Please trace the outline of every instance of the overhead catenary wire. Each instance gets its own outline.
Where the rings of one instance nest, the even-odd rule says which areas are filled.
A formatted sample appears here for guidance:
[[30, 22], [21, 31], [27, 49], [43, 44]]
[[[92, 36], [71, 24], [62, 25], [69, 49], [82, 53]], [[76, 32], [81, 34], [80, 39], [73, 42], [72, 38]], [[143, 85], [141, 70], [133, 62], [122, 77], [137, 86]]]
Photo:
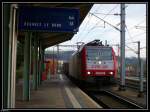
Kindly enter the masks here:
[[[120, 31], [120, 29], [106, 21], [97, 16], [92, 13], [92, 15], [93, 15], [98, 18], [102, 20], [102, 22], [103, 20], [105, 24], [106, 23], [114, 28], [119, 31]], [[88, 33], [89, 33], [89, 32], [88, 31]], [[86, 37], [87, 37], [87, 36], [86, 35]], [[84, 39], [85, 39], [85, 38], [84, 37]]]
[[136, 51], [130, 47], [126, 45], [125, 46], [127, 47], [135, 53], [137, 54], [137, 51]]
[[[117, 8], [118, 4], [110, 10], [102, 19], [105, 19], [108, 16], [109, 13], [111, 13], [115, 8]], [[91, 32], [93, 28], [94, 29], [96, 25], [100, 22], [98, 22], [87, 33], [86, 38], [90, 31]], [[104, 25], [105, 25], [105, 22], [104, 22]], [[83, 39], [81, 41], [83, 41]], [[90, 12], [92, 14], [92, 13]], [[85, 39], [85, 38], [84, 39]]]
[[136, 25], [134, 26], [137, 26], [144, 22], [146, 19], [144, 17], [144, 20], [143, 20]]
[[139, 36], [143, 34], [146, 34], [146, 32], [143, 32], [133, 36], [132, 37], [132, 38], [135, 37]]
[[112, 16], [116, 15], [117, 16], [121, 14], [117, 13], [111, 14], [99, 13], [93, 13], [96, 14], [107, 15], [107, 16], [110, 15], [114, 15]]
[[144, 47], [139, 48], [142, 50], [142, 49], [146, 49], [146, 46]]
[[[105, 29], [101, 34], [102, 35], [106, 32], [108, 32], [113, 29], [109, 28], [109, 29]], [[118, 26], [120, 25], [120, 21], [118, 24], [115, 25]]]
[[[132, 35], [132, 40], [133, 39], [136, 37], [139, 37], [141, 35], [146, 34], [146, 32], [142, 32], [142, 33], [137, 34], [133, 36]], [[128, 43], [125, 44], [133, 44], [133, 41], [133, 40], [132, 41], [132, 42], [128, 42], [126, 41], [128, 40], [124, 41]]]
[[[145, 23], [146, 19], [146, 14], [145, 14], [141, 16], [145, 18], [142, 18], [138, 23], [133, 25], [134, 24], [130, 23], [131, 26], [133, 27], [128, 27], [128, 29], [132, 29], [136, 27], [134, 26], [137, 26], [141, 24], [141, 23]], [[129, 6], [129, 5], [128, 4], [128, 6]], [[131, 24], [132, 24], [132, 25], [131, 25]]]
[[98, 18], [103, 21], [117, 30], [120, 31], [120, 29], [113, 25], [101, 18], [97, 16], [92, 13], [91, 12], [92, 15]]
[[145, 31], [146, 30], [146, 26], [135, 26], [136, 29], [144, 30]]
[[[114, 7], [106, 14], [105, 15], [102, 19], [105, 19], [113, 10], [117, 8], [118, 4]], [[93, 26], [95, 27], [99, 22], [98, 22]], [[91, 29], [93, 29], [92, 27]]]
[[[82, 34], [80, 35], [80, 37], [83, 37], [81, 35], [82, 35], [84, 34], [83, 33], [87, 27], [88, 24], [92, 17], [88, 12], [89, 17], [90, 16], [83, 30]], [[99, 8], [101, 6], [102, 8], [102, 5], [100, 5], [97, 7], [97, 10], [96, 8], [94, 12], [96, 12]], [[76, 42], [77, 43], [79, 38], [78, 36], [78, 38]]]
[[[110, 16], [110, 14], [113, 10], [117, 8], [118, 4], [113, 8], [106, 14], [105, 15], [102, 19], [105, 19], [109, 14]], [[91, 30], [94, 29], [95, 26], [98, 25], [99, 22], [98, 21], [92, 29], [91, 27]], [[105, 26], [105, 21], [104, 23], [104, 28]], [[96, 14], [95, 12], [94, 14]]]
[[128, 35], [132, 42], [133, 42], [131, 35], [127, 27], [127, 25], [125, 25], [125, 27], [127, 31]]
[[[106, 14], [105, 15], [102, 19], [105, 19], [113, 10], [117, 8], [118, 4], [113, 8]], [[94, 27], [89, 30], [92, 31], [90, 30], [94, 29], [95, 26], [98, 25], [99, 22], [98, 22], [93, 26]], [[95, 14], [97, 13], [92, 13]], [[105, 23], [104, 22], [104, 24], [105, 24]]]

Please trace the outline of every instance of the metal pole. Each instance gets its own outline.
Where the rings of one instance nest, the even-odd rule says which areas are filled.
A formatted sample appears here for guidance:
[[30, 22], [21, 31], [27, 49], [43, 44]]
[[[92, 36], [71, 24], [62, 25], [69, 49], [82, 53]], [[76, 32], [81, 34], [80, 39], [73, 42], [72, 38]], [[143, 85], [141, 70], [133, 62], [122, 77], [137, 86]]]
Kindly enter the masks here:
[[35, 41], [35, 60], [36, 58], [35, 63], [36, 64], [35, 67], [36, 71], [35, 69], [36, 77], [36, 90], [38, 87], [38, 40], [36, 36], [37, 36], [37, 32], [35, 38], [36, 38]]
[[140, 73], [141, 71], [140, 76], [140, 90], [138, 96], [139, 97], [144, 97], [143, 90], [143, 60], [141, 58], [141, 62]]
[[39, 43], [39, 50], [38, 55], [39, 53], [38, 64], [38, 68], [39, 66], [38, 71], [38, 84], [40, 87], [40, 77], [41, 67], [40, 60], [41, 62], [40, 57], [41, 59], [40, 50], [41, 52], [40, 45], [40, 41]]
[[15, 29], [16, 31], [16, 11], [17, 5], [15, 4], [11, 4], [10, 11], [10, 16], [9, 31], [10, 31], [9, 34], [9, 53], [8, 57], [9, 55], [8, 60], [8, 86], [7, 91], [8, 89], [7, 94], [8, 95], [7, 102], [7, 107], [10, 108], [15, 108], [15, 92], [16, 76], [16, 57], [17, 37]]
[[38, 73], [39, 77], [38, 75], [39, 85], [41, 85], [42, 77], [42, 53], [41, 42], [39, 42], [39, 75]]
[[[2, 57], [3, 66], [1, 67], [5, 67], [1, 70], [5, 70], [3, 72], [3, 81], [2, 79], [3, 83], [3, 96], [2, 94], [3, 98], [3, 108], [8, 108], [8, 104], [7, 106], [8, 100], [8, 81], [10, 81], [8, 78], [9, 71], [8, 67], [9, 69], [9, 61], [10, 57], [9, 54], [10, 56], [9, 49], [9, 41], [10, 35], [9, 37], [10, 32], [9, 28], [10, 14], [10, 4], [4, 4], [3, 7], [3, 21], [2, 19], [3, 23], [2, 22], [3, 26], [2, 24], [3, 28], [2, 32], [3, 36], [3, 44], [2, 42], [3, 46], [3, 59]], [[4, 31], [4, 35], [3, 33]]]
[[36, 54], [36, 57], [37, 55], [36, 60], [36, 65], [37, 63], [36, 70], [36, 84], [38, 89], [39, 85], [39, 42], [37, 34], [38, 35], [36, 32], [36, 47], [35, 45], [36, 51], [35, 50]]
[[31, 43], [30, 45], [31, 41], [30, 33], [26, 32], [25, 38], [24, 51], [24, 74], [23, 79], [24, 77], [23, 88], [23, 100], [28, 101], [29, 101], [30, 97], [30, 92], [29, 94], [30, 88], [29, 82], [30, 68], [30, 53]]
[[16, 29], [16, 11], [17, 5], [13, 5], [15, 6], [11, 6], [13, 7], [13, 12], [14, 10], [13, 15], [13, 36], [12, 34], [13, 41], [12, 46], [13, 44], [12, 49], [12, 74], [11, 74], [12, 76], [11, 81], [12, 79], [11, 84], [11, 108], [15, 108], [15, 97], [16, 91], [15, 93], [16, 87], [16, 60], [17, 54], [16, 56], [17, 50], [17, 32], [15, 31]]
[[55, 74], [54, 71], [55, 71], [54, 66], [54, 46], [53, 48], [53, 68], [52, 66], [53, 70], [52, 68], [53, 72], [53, 76]]
[[105, 46], [107, 46], [107, 40], [105, 40]]
[[38, 85], [42, 84], [41, 83], [41, 52], [40, 41], [39, 43], [39, 50], [38, 54], [39, 54], [38, 67], [39, 67], [38, 70], [39, 70], [38, 75]]
[[59, 66], [58, 60], [59, 62], [59, 45], [57, 45], [57, 72], [58, 74], [59, 67], [58, 64]]
[[32, 66], [33, 62], [33, 45], [32, 47], [33, 43], [33, 40], [32, 42], [33, 39], [32, 40], [33, 37], [33, 33], [30, 33], [30, 39], [31, 37], [30, 42], [30, 68], [29, 81], [30, 84], [28, 85], [32, 87], [29, 88], [33, 87], [33, 70]]
[[140, 60], [140, 41], [136, 42], [138, 43], [138, 74], [140, 82], [140, 88], [139, 92], [138, 97], [143, 97], [143, 62], [141, 58]]
[[40, 84], [41, 86], [42, 79], [43, 67], [42, 55], [42, 51], [43, 53], [41, 42], [40, 44], [40, 75], [39, 73], [40, 77]]
[[125, 90], [125, 4], [121, 4], [121, 44], [120, 42], [121, 48], [121, 84], [119, 88], [121, 90]]
[[[31, 71], [32, 57], [32, 37], [33, 33], [31, 31], [29, 34], [29, 40], [30, 38], [29, 43], [29, 97], [30, 97], [30, 84], [31, 86], [30, 81]], [[29, 99], [30, 99], [30, 98], [29, 98]]]
[[118, 73], [116, 74], [120, 75], [120, 65], [119, 61], [120, 63], [119, 56], [119, 44], [117, 44], [118, 48], [118, 59], [117, 57], [118, 61]]
[[143, 93], [143, 60], [141, 58], [141, 66], [140, 73], [141, 71], [140, 76], [140, 92]]
[[138, 43], [138, 75], [140, 78], [140, 41], [136, 42]]
[[39, 67], [40, 69], [39, 64], [39, 46], [38, 49], [38, 53], [37, 66], [37, 85], [39, 88]]
[[41, 66], [42, 68], [41, 63], [41, 50], [40, 41], [39, 43], [39, 86], [41, 83]]
[[38, 45], [38, 54], [37, 52], [38, 56], [38, 60], [37, 73], [37, 82], [39, 88], [40, 82], [40, 67], [41, 69], [40, 60], [40, 42], [38, 37], [38, 33], [37, 35]]
[[33, 63], [34, 61], [33, 68], [33, 86], [34, 90], [37, 90], [37, 57], [38, 59], [37, 54], [38, 56], [37, 52], [38, 54], [38, 49], [37, 42], [36, 35], [34, 35], [34, 47], [33, 54], [34, 52], [33, 57]]
[[42, 63], [43, 67], [42, 71], [44, 72], [45, 68], [44, 70], [44, 53], [45, 55], [44, 51], [45, 53], [44, 48], [42, 48]]

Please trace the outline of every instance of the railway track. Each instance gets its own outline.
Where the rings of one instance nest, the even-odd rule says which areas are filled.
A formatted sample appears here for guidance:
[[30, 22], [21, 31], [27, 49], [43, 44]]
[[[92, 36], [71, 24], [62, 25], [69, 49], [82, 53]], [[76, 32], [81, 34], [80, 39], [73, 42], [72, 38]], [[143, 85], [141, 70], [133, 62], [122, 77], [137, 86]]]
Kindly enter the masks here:
[[[110, 90], [108, 89], [112, 86], [115, 86], [116, 84], [117, 83], [112, 83], [110, 87], [110, 85], [100, 85], [96, 84], [92, 85], [88, 83], [84, 83], [84, 85], [82, 81], [82, 83], [77, 82], [79, 81], [72, 80], [75, 84], [87, 94], [94, 100], [99, 104], [105, 109], [145, 109], [146, 107], [145, 105], [134, 101], [133, 100], [126, 97], [121, 96], [118, 94], [114, 93]], [[133, 83], [133, 88], [135, 85], [133, 81]], [[129, 83], [127, 86], [129, 87]], [[137, 90], [136, 86], [134, 89], [136, 88]]]
[[103, 106], [104, 109], [142, 109], [146, 107], [142, 106], [141, 106], [137, 104], [136, 103], [129, 100], [125, 98], [121, 97], [120, 96], [113, 93], [107, 90], [102, 90], [100, 91], [86, 91], [86, 93], [98, 103], [102, 106]]

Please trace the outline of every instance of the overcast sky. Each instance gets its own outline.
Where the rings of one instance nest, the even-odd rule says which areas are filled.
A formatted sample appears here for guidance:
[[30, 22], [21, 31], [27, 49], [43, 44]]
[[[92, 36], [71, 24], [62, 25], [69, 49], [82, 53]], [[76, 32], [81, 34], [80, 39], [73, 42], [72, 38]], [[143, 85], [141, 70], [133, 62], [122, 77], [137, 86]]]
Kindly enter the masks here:
[[[120, 14], [120, 4], [94, 4], [90, 11], [90, 13], [88, 13], [86, 17], [82, 23], [79, 28], [79, 31], [75, 34], [71, 40], [61, 43], [61, 45], [74, 45], [78, 42], [82, 42], [81, 41], [85, 43], [89, 42], [95, 39], [99, 39], [103, 41], [104, 44], [105, 42], [106, 39], [109, 45], [120, 44], [120, 32], [114, 28], [105, 23], [105, 26], [103, 21], [90, 14], [91, 13], [95, 13], [95, 15], [101, 18], [120, 29], [120, 15], [112, 15], [116, 13]], [[141, 52], [141, 57], [146, 57], [146, 12], [146, 4], [125, 4], [126, 6], [126, 11], [125, 9], [126, 15], [125, 14], [126, 32], [125, 36], [126, 42], [126, 44], [128, 47], [126, 47], [126, 57], [137, 57], [137, 53], [136, 55], [132, 50], [128, 48], [129, 47], [135, 50], [136, 52], [137, 50], [137, 43], [133, 43], [131, 42], [140, 41], [141, 45], [140, 47], [142, 48], [140, 54]], [[117, 56], [118, 54], [117, 50], [118, 51], [116, 46], [113, 46], [114, 49], [116, 53]], [[53, 49], [49, 48], [45, 50], [51, 50]], [[60, 48], [62, 50], [67, 48]], [[139, 26], [139, 28], [136, 28], [136, 26]]]

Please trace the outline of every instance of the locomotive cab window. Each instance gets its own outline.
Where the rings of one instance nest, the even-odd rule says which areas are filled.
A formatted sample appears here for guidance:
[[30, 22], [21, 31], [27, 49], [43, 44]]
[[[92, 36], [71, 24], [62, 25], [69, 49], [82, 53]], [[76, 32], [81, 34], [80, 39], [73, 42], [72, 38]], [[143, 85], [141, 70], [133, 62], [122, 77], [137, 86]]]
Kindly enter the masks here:
[[87, 60], [112, 60], [112, 49], [110, 48], [87, 48]]

